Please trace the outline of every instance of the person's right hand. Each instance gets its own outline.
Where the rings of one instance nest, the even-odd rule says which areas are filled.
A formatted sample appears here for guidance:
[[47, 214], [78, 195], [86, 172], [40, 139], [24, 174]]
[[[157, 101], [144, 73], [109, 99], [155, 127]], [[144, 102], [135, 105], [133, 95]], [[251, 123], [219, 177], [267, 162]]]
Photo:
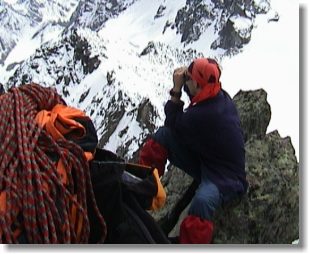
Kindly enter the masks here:
[[173, 75], [173, 81], [174, 85], [173, 90], [176, 92], [180, 92], [182, 88], [184, 81], [184, 73], [186, 72], [187, 68], [185, 67], [180, 67], [176, 69], [175, 68]]

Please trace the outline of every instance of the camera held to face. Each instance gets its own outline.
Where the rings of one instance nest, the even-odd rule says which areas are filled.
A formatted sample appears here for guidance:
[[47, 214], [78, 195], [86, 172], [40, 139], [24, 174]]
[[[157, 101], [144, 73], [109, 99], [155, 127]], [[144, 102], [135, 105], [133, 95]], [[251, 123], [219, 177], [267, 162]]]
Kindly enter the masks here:
[[183, 74], [183, 84], [186, 84], [187, 81], [191, 80], [191, 77], [187, 74], [186, 70]]

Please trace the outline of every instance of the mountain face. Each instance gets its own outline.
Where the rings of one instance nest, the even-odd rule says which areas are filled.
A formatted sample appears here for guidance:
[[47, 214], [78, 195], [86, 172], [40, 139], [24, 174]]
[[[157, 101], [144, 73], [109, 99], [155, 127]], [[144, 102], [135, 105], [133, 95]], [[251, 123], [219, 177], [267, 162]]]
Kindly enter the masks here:
[[[22, 39], [27, 35], [35, 36], [39, 34], [39, 31], [45, 29], [49, 24], [54, 26], [57, 24], [63, 28], [68, 21], [76, 7], [78, 2], [77, 0], [67, 0], [69, 1], [53, 0], [42, 1], [38, 0], [18, 0], [15, 4], [11, 5], [2, 0], [0, 0], [0, 65], [3, 65], [6, 58], [10, 52], [18, 43], [22, 43]], [[50, 34], [50, 30], [45, 32]], [[41, 43], [45, 42], [44, 39]]]
[[18, 15], [12, 8], [12, 7], [4, 2], [0, 1], [0, 20], [1, 24], [0, 33], [0, 64], [3, 64], [5, 59], [7, 56], [9, 52], [16, 44], [19, 38], [19, 36], [22, 32], [24, 26], [29, 26], [30, 22], [28, 18], [21, 15]]
[[89, 28], [94, 31], [100, 30], [104, 25], [107, 20], [117, 17], [120, 13], [124, 11], [132, 4], [137, 0], [127, 0], [123, 1], [119, 0], [109, 0], [105, 1], [91, 0], [86, 1], [81, 1], [72, 16], [70, 22], [72, 22], [71, 27], [76, 28]]
[[[31, 82], [38, 83], [42, 85], [55, 87], [69, 105], [85, 110], [95, 124], [99, 138], [99, 146], [111, 150], [128, 159], [135, 159], [137, 152], [145, 139], [159, 127], [164, 121], [163, 105], [168, 98], [168, 92], [172, 85], [172, 71], [179, 66], [188, 65], [193, 58], [200, 56], [211, 56], [220, 60], [224, 57], [232, 56], [241, 52], [245, 44], [250, 43], [251, 33], [255, 26], [256, 16], [268, 13], [271, 8], [269, 0], [252, 1], [215, 1], [211, 0], [197, 1], [158, 0], [152, 2], [144, 0], [129, 0], [123, 1], [115, 0], [101, 1], [97, 0], [79, 1], [72, 0], [66, 1], [49, 0], [43, 1], [19, 1], [12, 6], [0, 0], [0, 50], [1, 54], [0, 65], [1, 81], [6, 89]], [[25, 41], [38, 46], [27, 58], [17, 60], [13, 57], [15, 52]]]
[[[218, 35], [217, 39], [211, 43], [211, 48], [214, 49], [221, 48], [227, 50], [227, 53], [238, 49], [249, 42], [255, 18], [257, 14], [266, 14], [270, 9], [270, 5], [268, 1], [259, 4], [255, 1], [233, 0], [227, 1], [218, 1], [214, 0], [210, 1], [195, 1], [187, 0], [185, 6], [178, 11], [175, 20], [175, 26], [178, 33], [182, 34], [181, 40], [185, 45], [190, 43], [199, 39], [202, 33], [206, 31], [211, 26]], [[244, 25], [238, 27], [237, 22], [242, 21]]]
[[[77, 34], [76, 30], [72, 30], [72, 32], [63, 37], [58, 43], [47, 43], [43, 46], [37, 49], [33, 55], [26, 61], [22, 63], [16, 71], [14, 76], [10, 77], [7, 83], [9, 87], [13, 87], [16, 84], [24, 84], [29, 83], [35, 80], [44, 86], [55, 86], [59, 93], [65, 98], [70, 97], [70, 92], [68, 91], [68, 87], [74, 87], [79, 85], [84, 78], [98, 68], [100, 61], [98, 55], [91, 56], [90, 47], [88, 41]], [[101, 51], [101, 55], [104, 56], [104, 47]]]

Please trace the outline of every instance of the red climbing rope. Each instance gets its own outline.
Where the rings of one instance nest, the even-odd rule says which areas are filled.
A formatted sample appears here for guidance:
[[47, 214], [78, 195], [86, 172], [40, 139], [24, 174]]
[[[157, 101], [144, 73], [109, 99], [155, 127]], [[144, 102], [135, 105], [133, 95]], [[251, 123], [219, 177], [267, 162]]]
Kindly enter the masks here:
[[[7, 93], [0, 95], [0, 243], [16, 243], [21, 232], [25, 234], [29, 243], [88, 243], [90, 228], [87, 212], [87, 203], [91, 203], [102, 227], [102, 243], [106, 235], [106, 226], [104, 220], [97, 207], [92, 188], [88, 163], [84, 155], [84, 151], [75, 143], [62, 139], [56, 141], [34, 121], [38, 112], [44, 109], [49, 111], [57, 104], [65, 104], [61, 98], [54, 89], [44, 88], [36, 84], [32, 84], [10, 89]], [[61, 159], [67, 171], [68, 184], [64, 185], [61, 180], [61, 176], [57, 172], [55, 163], [52, 159], [53, 155]]]

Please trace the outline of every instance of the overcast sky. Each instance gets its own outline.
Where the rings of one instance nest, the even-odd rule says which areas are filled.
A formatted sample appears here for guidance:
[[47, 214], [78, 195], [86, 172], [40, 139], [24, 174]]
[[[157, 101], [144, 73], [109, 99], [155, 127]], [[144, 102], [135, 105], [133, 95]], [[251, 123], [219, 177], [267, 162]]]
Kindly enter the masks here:
[[229, 91], [232, 96], [239, 91], [239, 89], [245, 90], [262, 88], [266, 90], [268, 94], [267, 100], [271, 104], [272, 116], [267, 132], [277, 129], [282, 137], [290, 136], [295, 149], [297, 158], [299, 151], [299, 9], [298, 2], [293, 0], [271, 0], [272, 8], [279, 13], [280, 18], [278, 22], [267, 22], [266, 15], [258, 16], [257, 24], [259, 24], [257, 28], [253, 29], [251, 41], [244, 49], [242, 53], [230, 59], [225, 59], [222, 64], [223, 67], [222, 78], [223, 87]]

